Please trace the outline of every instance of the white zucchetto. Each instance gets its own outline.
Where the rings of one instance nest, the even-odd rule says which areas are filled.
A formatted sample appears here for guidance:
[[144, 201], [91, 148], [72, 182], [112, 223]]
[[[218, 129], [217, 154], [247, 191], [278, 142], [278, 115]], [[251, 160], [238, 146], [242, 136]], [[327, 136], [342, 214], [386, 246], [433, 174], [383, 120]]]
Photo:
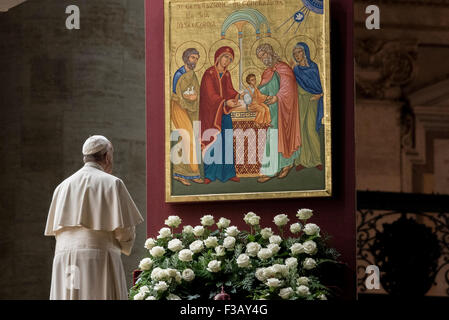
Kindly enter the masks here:
[[109, 140], [105, 137], [100, 135], [95, 135], [90, 137], [89, 137], [85, 142], [82, 148], [82, 152], [85, 156], [94, 154], [106, 148], [107, 146], [112, 145]]

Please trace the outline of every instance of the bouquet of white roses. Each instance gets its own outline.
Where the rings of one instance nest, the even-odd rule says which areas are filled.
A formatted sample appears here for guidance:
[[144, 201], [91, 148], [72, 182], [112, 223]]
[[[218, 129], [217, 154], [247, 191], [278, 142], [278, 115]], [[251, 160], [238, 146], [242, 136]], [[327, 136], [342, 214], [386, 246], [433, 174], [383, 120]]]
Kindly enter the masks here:
[[214, 216], [206, 215], [201, 218], [201, 226], [184, 226], [181, 233], [174, 233], [183, 221], [177, 216], [169, 216], [164, 223], [168, 226], [161, 229], [156, 239], [150, 238], [146, 240], [145, 247], [149, 252], [149, 256], [140, 261], [139, 268], [142, 272], [130, 292], [130, 300], [148, 300], [211, 299], [223, 289], [227, 291], [233, 299], [287, 299], [324, 300], [332, 293], [320, 280], [319, 265], [326, 263], [335, 263], [338, 255], [334, 249], [327, 247], [325, 238], [320, 235], [320, 228], [315, 224], [306, 222], [314, 213], [309, 209], [299, 209], [297, 215], [298, 221], [290, 224], [289, 228], [294, 237], [284, 238], [284, 230], [290, 221], [285, 213], [275, 216], [273, 221], [278, 228], [278, 235], [270, 228], [260, 227], [261, 218], [252, 212], [246, 214], [243, 219], [249, 227], [250, 231], [241, 231], [235, 226], [231, 226], [231, 221], [222, 217], [216, 222]]

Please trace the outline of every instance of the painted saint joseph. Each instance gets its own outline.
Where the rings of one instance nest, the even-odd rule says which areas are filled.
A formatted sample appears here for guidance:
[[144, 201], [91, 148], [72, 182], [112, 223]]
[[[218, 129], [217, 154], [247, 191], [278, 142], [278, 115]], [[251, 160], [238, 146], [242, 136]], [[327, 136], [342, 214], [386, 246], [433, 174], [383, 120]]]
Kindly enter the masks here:
[[198, 121], [199, 105], [199, 93], [200, 85], [194, 70], [200, 57], [198, 50], [194, 48], [189, 48], [183, 52], [183, 59], [184, 65], [175, 73], [173, 81], [173, 88], [171, 104], [171, 121], [175, 130], [180, 128], [189, 134], [190, 138], [185, 140], [180, 138], [183, 145], [182, 150], [189, 150], [189, 155], [188, 160], [178, 164], [173, 164], [173, 178], [186, 186], [190, 186], [192, 182], [201, 184], [204, 182], [200, 175], [199, 164], [199, 159], [197, 158], [193, 127], [193, 121]]
[[[268, 181], [276, 176], [281, 179], [286, 177], [294, 165], [295, 159], [299, 158], [301, 142], [300, 123], [298, 99], [298, 91], [295, 76], [290, 66], [281, 60], [271, 45], [267, 43], [262, 43], [256, 50], [256, 54], [266, 67], [262, 77], [259, 89], [261, 93], [271, 97], [266, 101], [270, 109], [270, 113], [272, 121], [267, 133], [263, 164], [261, 168], [261, 172], [262, 176], [257, 181], [263, 183]], [[277, 139], [272, 139], [277, 129]]]

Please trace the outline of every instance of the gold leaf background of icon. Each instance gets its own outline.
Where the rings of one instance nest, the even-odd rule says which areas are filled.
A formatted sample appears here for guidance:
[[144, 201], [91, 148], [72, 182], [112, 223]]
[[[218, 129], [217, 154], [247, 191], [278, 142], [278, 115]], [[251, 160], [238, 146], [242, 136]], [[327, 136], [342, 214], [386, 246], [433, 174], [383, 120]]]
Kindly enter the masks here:
[[[251, 8], [257, 10], [267, 18], [270, 26], [272, 39], [268, 39], [284, 62], [290, 63], [293, 59], [291, 52], [295, 44], [302, 41], [309, 45], [311, 57], [318, 65], [320, 72], [321, 80], [324, 76], [324, 70], [325, 56], [323, 23], [324, 15], [310, 14], [300, 27], [299, 31], [295, 34], [296, 26], [292, 28], [286, 33], [286, 27], [276, 30], [282, 23], [302, 6], [302, 1], [277, 0], [243, 1], [222, 1], [218, 0], [200, 1], [170, 0], [170, 7], [170, 72], [171, 76], [183, 65], [182, 58], [182, 51], [193, 46], [199, 50], [201, 57], [195, 72], [200, 80], [204, 71], [212, 65], [215, 52], [214, 48], [218, 48], [223, 45], [229, 45], [238, 51], [238, 31], [235, 25], [231, 26], [226, 32], [225, 39], [221, 41], [221, 32], [222, 24], [228, 16], [238, 9]], [[262, 39], [258, 40], [254, 27], [249, 23], [243, 26], [243, 54], [236, 52], [236, 58], [230, 69], [233, 83], [236, 88], [239, 84], [239, 59], [243, 58], [243, 73], [247, 73], [248, 69], [259, 70], [257, 75], [258, 82], [263, 71], [263, 67], [255, 55], [256, 42], [263, 43]], [[261, 33], [266, 33], [265, 26]]]

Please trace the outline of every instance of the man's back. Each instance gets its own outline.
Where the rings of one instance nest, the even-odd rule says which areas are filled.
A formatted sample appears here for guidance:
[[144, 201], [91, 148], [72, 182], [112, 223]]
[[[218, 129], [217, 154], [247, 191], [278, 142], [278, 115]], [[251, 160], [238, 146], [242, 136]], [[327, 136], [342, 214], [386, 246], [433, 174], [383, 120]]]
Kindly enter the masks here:
[[140, 215], [125, 186], [120, 179], [103, 171], [99, 165], [93, 162], [87, 162], [85, 166], [61, 183], [55, 190], [49, 212], [45, 234], [49, 236], [53, 235], [64, 226], [81, 226], [95, 230], [113, 231], [118, 228], [124, 228], [135, 225], [143, 220]]
[[53, 262], [50, 300], [102, 300], [106, 299], [119, 300], [127, 299], [127, 291], [126, 280], [121, 259], [121, 253], [129, 255], [133, 246], [135, 237], [135, 226], [144, 221], [126, 188], [122, 180], [106, 172], [103, 166], [98, 162], [86, 161], [84, 167], [62, 182], [55, 190], [49, 212], [45, 232], [46, 236], [56, 236], [56, 248]]

